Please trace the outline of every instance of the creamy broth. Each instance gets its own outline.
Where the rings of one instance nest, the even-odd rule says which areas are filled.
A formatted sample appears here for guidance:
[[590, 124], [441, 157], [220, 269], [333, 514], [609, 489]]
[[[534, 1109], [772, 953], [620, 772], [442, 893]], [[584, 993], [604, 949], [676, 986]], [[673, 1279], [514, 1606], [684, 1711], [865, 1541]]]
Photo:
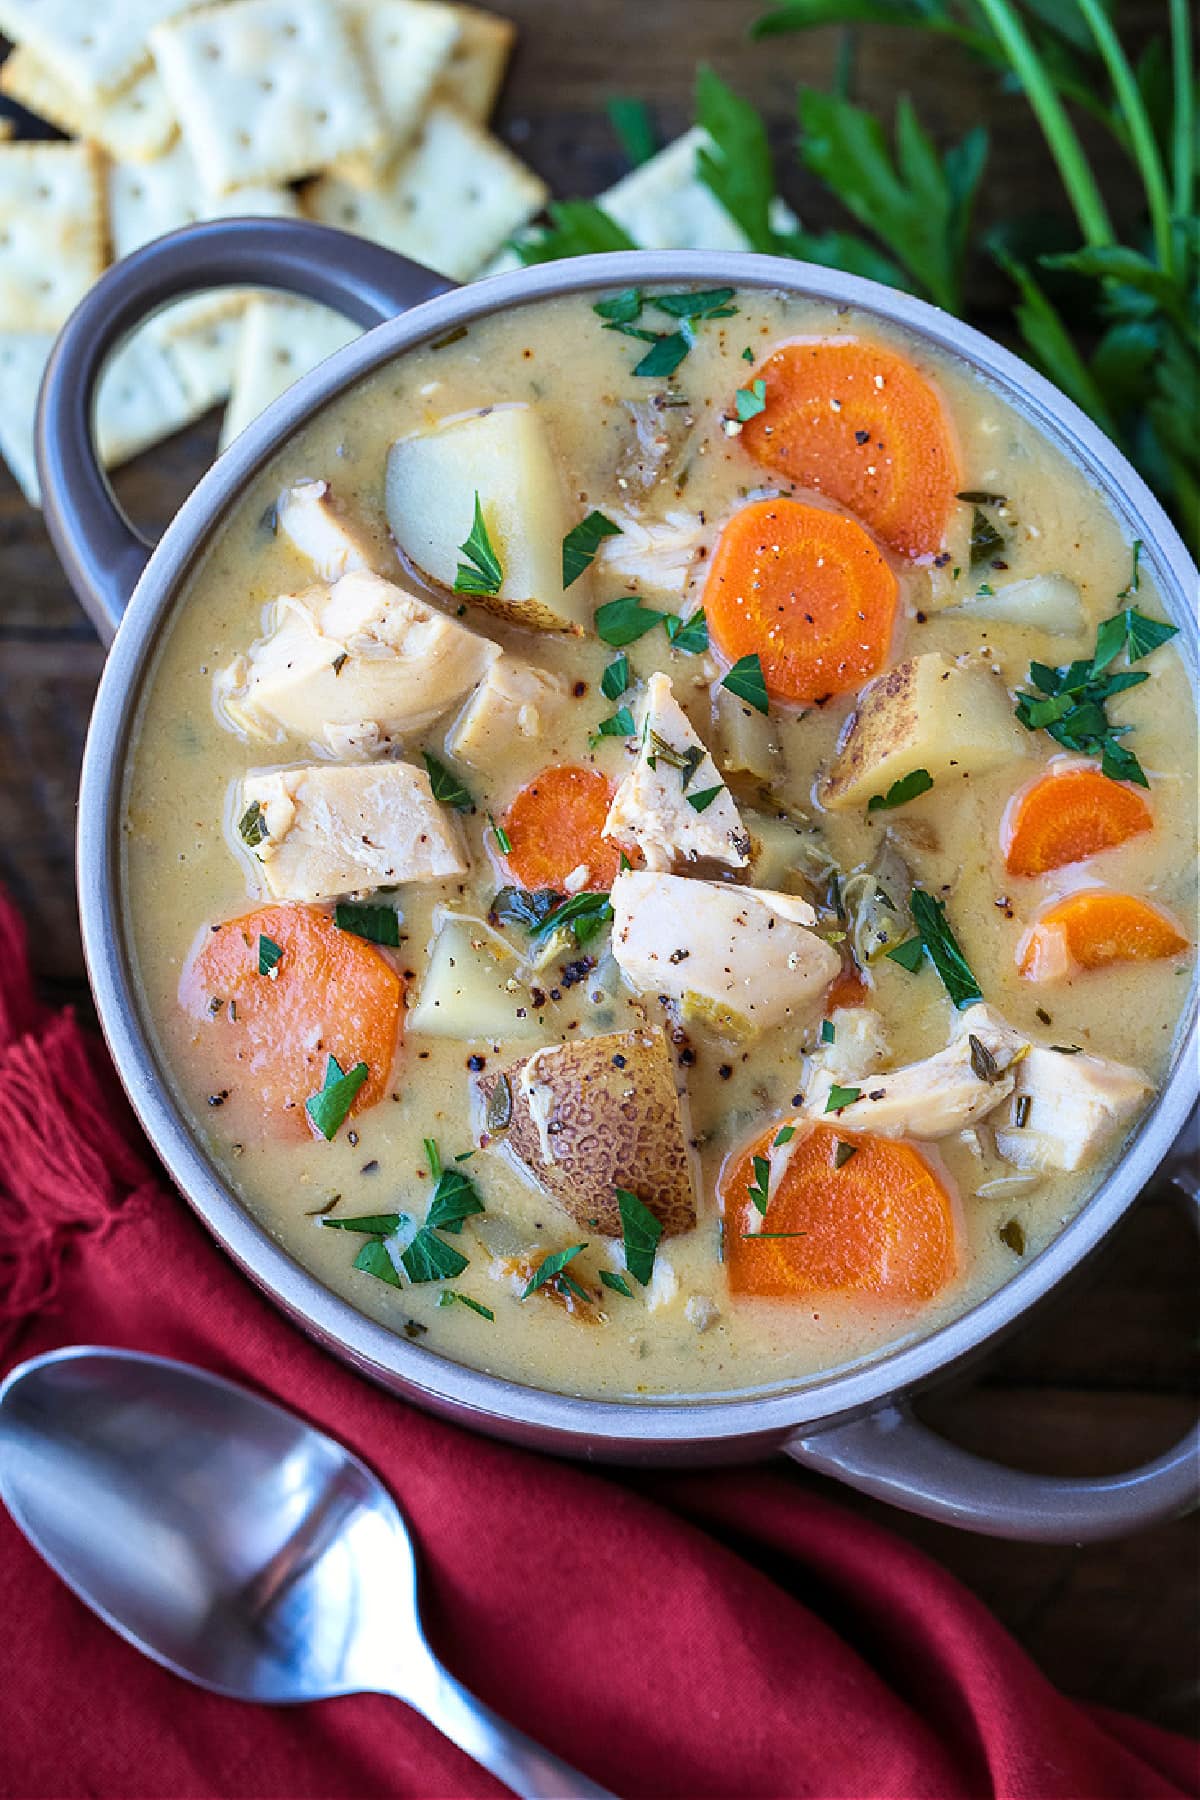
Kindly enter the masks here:
[[[1127, 603], [1132, 549], [1087, 480], [973, 374], [871, 318], [764, 292], [739, 291], [734, 316], [698, 321], [690, 353], [666, 382], [631, 374], [644, 344], [603, 328], [586, 297], [548, 301], [478, 323], [453, 343], [415, 350], [362, 382], [284, 446], [203, 557], [161, 643], [140, 709], [125, 801], [124, 894], [143, 1002], [165, 1074], [199, 1141], [251, 1214], [297, 1259], [363, 1312], [471, 1366], [560, 1391], [621, 1398], [761, 1389], [860, 1361], [944, 1323], [999, 1286], [1055, 1236], [1110, 1166], [1134, 1120], [1126, 1120], [1085, 1168], [1022, 1179], [982, 1128], [918, 1146], [955, 1196], [958, 1273], [924, 1301], [817, 1291], [784, 1299], [731, 1295], [721, 1254], [718, 1176], [731, 1151], [795, 1115], [821, 1035], [822, 1003], [745, 1042], [678, 1022], [656, 995], [630, 992], [605, 952], [605, 933], [525, 979], [545, 995], [536, 1037], [471, 1042], [407, 1029], [382, 1101], [350, 1116], [331, 1141], [263, 1116], [256, 1080], [221, 1059], [230, 1024], [183, 1011], [177, 997], [188, 958], [214, 924], [238, 917], [264, 898], [261, 872], [236, 837], [246, 770], [314, 763], [308, 740], [248, 741], [214, 705], [214, 679], [264, 633], [275, 597], [305, 590], [317, 576], [271, 519], [281, 489], [319, 477], [370, 539], [375, 570], [412, 587], [387, 529], [383, 480], [390, 445], [441, 420], [496, 403], [532, 402], [551, 435], [572, 523], [592, 511], [657, 520], [679, 511], [703, 521], [702, 546], [683, 595], [645, 586], [646, 604], [674, 613], [698, 605], [717, 532], [749, 495], [791, 492], [751, 457], [728, 423], [734, 396], [776, 344], [808, 336], [864, 338], [900, 349], [939, 391], [958, 440], [959, 488], [1006, 496], [998, 568], [969, 568], [970, 503], [954, 505], [942, 569], [889, 557], [901, 584], [898, 623], [887, 664], [939, 651], [995, 671], [1009, 692], [1027, 687], [1031, 660], [1058, 667], [1093, 654], [1098, 625], [1124, 603], [1161, 617], [1149, 572]], [[1168, 642], [1139, 664], [1151, 678], [1108, 703], [1149, 775], [1154, 829], [1091, 858], [1024, 879], [1006, 873], [1000, 841], [1005, 808], [1062, 751], [1043, 730], [1022, 733], [1019, 759], [968, 779], [936, 779], [932, 790], [894, 810], [824, 809], [817, 792], [856, 700], [852, 692], [797, 711], [773, 703], [768, 720], [775, 794], [811, 819], [841, 870], [865, 866], [888, 834], [919, 884], [946, 898], [954, 931], [988, 1004], [1035, 1043], [1077, 1047], [1163, 1080], [1191, 973], [1189, 954], [1115, 964], [1044, 984], [1019, 978], [1016, 958], [1026, 930], [1054, 897], [1097, 885], [1146, 897], [1189, 930], [1196, 911], [1195, 710], [1178, 645]], [[627, 1296], [596, 1284], [611, 1254], [481, 1136], [480, 1082], [541, 1045], [649, 1025], [666, 1024], [695, 1158], [696, 1228], [661, 1240], [658, 1281]], [[570, 762], [622, 780], [636, 755], [637, 737], [593, 739], [597, 726], [659, 669], [721, 766], [726, 727], [713, 727], [713, 693], [727, 665], [715, 652], [681, 653], [658, 627], [626, 646], [632, 686], [614, 701], [599, 686], [617, 650], [593, 636], [523, 629], [462, 596], [418, 588], [452, 617], [563, 681], [566, 697], [535, 739], [513, 734], [485, 769], [454, 761], [445, 746], [462, 702], [394, 748], [416, 763], [427, 748], [467, 783], [475, 809], [458, 817], [471, 861], [466, 877], [400, 885], [403, 944], [389, 955], [407, 979], [409, 1013], [419, 1003], [440, 907], [481, 919], [508, 877], [492, 825], [541, 769]], [[472, 1178], [488, 1210], [448, 1238], [470, 1261], [453, 1281], [391, 1284], [353, 1266], [365, 1237], [324, 1227], [321, 1218], [403, 1213], [421, 1222], [433, 1186], [425, 1139]], [[870, 964], [866, 1000], [886, 1023], [889, 1069], [941, 1052], [956, 1014], [933, 967], [913, 973], [884, 956]], [[953, 610], [971, 594], [1039, 575], [1063, 576], [1079, 594], [1080, 625], [1066, 634]], [[583, 1319], [543, 1292], [528, 1297], [498, 1263], [507, 1252], [560, 1250], [586, 1237], [590, 1245], [570, 1267], [595, 1299]], [[590, 606], [640, 591], [639, 580], [609, 572], [602, 552], [578, 588]], [[758, 884], [813, 897], [796, 869]], [[729, 781], [744, 814], [776, 815], [778, 805], [747, 806], [748, 783]], [[490, 1309], [493, 1319], [439, 1299], [446, 1286]], [[501, 931], [524, 956], [526, 933], [508, 924]], [[563, 974], [587, 954], [595, 968]]]

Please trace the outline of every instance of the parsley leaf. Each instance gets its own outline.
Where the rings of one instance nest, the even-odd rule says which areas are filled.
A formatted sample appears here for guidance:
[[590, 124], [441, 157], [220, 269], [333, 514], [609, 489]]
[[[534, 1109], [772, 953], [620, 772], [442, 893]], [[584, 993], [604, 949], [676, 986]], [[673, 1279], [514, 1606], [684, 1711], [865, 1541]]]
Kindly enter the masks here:
[[623, 529], [597, 510], [593, 510], [568, 532], [562, 541], [562, 581], [564, 589], [570, 587], [590, 566], [603, 539], [615, 535], [621, 535]]
[[491, 543], [483, 513], [479, 494], [477, 490], [474, 499], [474, 518], [471, 530], [465, 542], [459, 546], [460, 553], [467, 561], [458, 565], [454, 585], [454, 592], [478, 595], [497, 595], [504, 579], [501, 564]]
[[332, 1229], [381, 1237], [391, 1236], [407, 1221], [408, 1215], [397, 1213], [368, 1215], [341, 1218], [326, 1216], [319, 1221], [323, 1228]]
[[529, 265], [577, 255], [636, 248], [634, 241], [625, 230], [593, 201], [576, 199], [550, 202], [546, 209], [551, 222], [550, 227], [539, 231], [529, 237], [511, 241], [511, 246], [524, 265]]
[[843, 1108], [852, 1104], [859, 1099], [862, 1091], [861, 1086], [844, 1086], [834, 1083], [830, 1089], [824, 1110], [825, 1114], [839, 1111]]
[[489, 810], [488, 819], [498, 847], [501, 853], [506, 856], [510, 854], [512, 849], [511, 839], [505, 828], [495, 820], [494, 816]]
[[768, 1158], [756, 1154], [752, 1159], [754, 1181], [748, 1185], [748, 1195], [760, 1215], [765, 1215], [769, 1201], [770, 1163]]
[[541, 938], [549, 935], [563, 925], [571, 925], [577, 944], [585, 944], [614, 916], [608, 893], [599, 891], [584, 891], [568, 898], [545, 915], [539, 923], [531, 928], [531, 937]]
[[657, 150], [657, 141], [653, 123], [647, 104], [637, 97], [615, 96], [608, 101], [607, 110], [609, 119], [622, 150], [632, 166], [636, 168], [652, 159]]
[[384, 1243], [377, 1237], [364, 1244], [354, 1260], [353, 1267], [393, 1286], [399, 1288], [401, 1284], [399, 1275]]
[[237, 829], [242, 841], [252, 849], [265, 840], [269, 834], [265, 816], [259, 800], [253, 800], [239, 819]]
[[859, 1146], [845, 1141], [839, 1140], [836, 1146], [834, 1157], [835, 1168], [840, 1170], [858, 1151]]
[[429, 776], [434, 799], [463, 813], [474, 808], [474, 801], [469, 791], [456, 774], [427, 750], [422, 750], [422, 757]]
[[674, 649], [686, 654], [700, 654], [709, 648], [707, 620], [703, 609], [699, 609], [684, 619], [672, 614], [662, 614], [662, 619], [669, 641]]
[[602, 604], [596, 611], [594, 621], [596, 632], [602, 641], [614, 648], [621, 648], [637, 640], [663, 621], [667, 615], [643, 605], [640, 597], [630, 596]]
[[599, 1273], [599, 1279], [604, 1286], [629, 1298], [634, 1298], [633, 1292], [622, 1274], [608, 1269], [601, 1269]]
[[651, 347], [633, 368], [632, 373], [635, 377], [652, 378], [666, 378], [672, 375], [686, 357], [691, 346], [690, 337], [681, 332], [666, 334], [655, 334]]
[[468, 1265], [469, 1259], [447, 1243], [427, 1224], [419, 1230], [401, 1255], [401, 1263], [410, 1281], [415, 1284], [456, 1278]]
[[723, 678], [721, 685], [737, 697], [744, 700], [762, 714], [768, 714], [768, 697], [759, 653], [751, 653], [735, 662]]
[[673, 317], [692, 319], [718, 318], [732, 316], [739, 310], [729, 304], [735, 297], [736, 290], [730, 286], [716, 289], [663, 294], [651, 298], [648, 303]]
[[547, 1255], [539, 1265], [520, 1297], [525, 1300], [548, 1283], [556, 1279], [573, 1259], [589, 1246], [586, 1241]]
[[494, 1322], [495, 1314], [490, 1308], [468, 1296], [452, 1289], [444, 1289], [438, 1296], [438, 1307], [445, 1307], [460, 1304], [490, 1322]]
[[723, 786], [719, 785], [710, 788], [686, 795], [687, 802], [698, 814], [703, 813], [723, 791]]
[[604, 320], [618, 324], [629, 324], [637, 320], [644, 304], [642, 290], [638, 288], [630, 288], [621, 291], [610, 299], [595, 303], [592, 310]]
[[822, 1019], [820, 1030], [820, 1043], [825, 1044], [833, 1044], [836, 1039], [836, 1029], [831, 1019]]
[[624, 1253], [627, 1269], [634, 1279], [644, 1286], [648, 1285], [652, 1277], [657, 1247], [662, 1235], [663, 1225], [634, 1193], [618, 1186], [615, 1190], [622, 1224]]
[[868, 812], [893, 809], [929, 791], [935, 785], [932, 778], [925, 768], [918, 768], [893, 783], [886, 793], [871, 796], [868, 801]]
[[430, 1229], [440, 1229], [458, 1233], [465, 1218], [485, 1212], [485, 1206], [473, 1181], [458, 1168], [441, 1171], [428, 1210], [425, 1223]]
[[344, 1073], [336, 1058], [330, 1053], [327, 1062], [324, 1082], [320, 1092], [309, 1097], [305, 1104], [308, 1116], [315, 1130], [327, 1141], [331, 1141], [344, 1121], [359, 1090], [368, 1079], [369, 1069], [365, 1062], [360, 1062]]
[[1133, 608], [1127, 608], [1101, 624], [1098, 628], [1096, 650], [1092, 664], [1092, 675], [1097, 676], [1113, 662], [1122, 649], [1127, 649], [1129, 663], [1143, 659], [1177, 634], [1177, 627], [1150, 618]]
[[920, 936], [915, 936], [893, 947], [885, 952], [886, 959], [895, 961], [910, 973], [917, 973], [923, 965], [925, 958], [925, 946]]
[[260, 976], [275, 978], [275, 973], [283, 955], [282, 947], [268, 936], [260, 934], [258, 940], [258, 956], [257, 969]]
[[735, 391], [735, 405], [737, 420], [744, 422], [756, 416], [766, 409], [766, 386], [764, 378], [758, 378], [752, 382], [748, 388], [741, 388]]
[[399, 916], [394, 906], [344, 903], [335, 904], [334, 924], [339, 929], [373, 943], [394, 948], [400, 945]]
[[772, 1147], [781, 1147], [787, 1144], [795, 1135], [796, 1128], [790, 1125], [784, 1125], [779, 1130], [774, 1138]]
[[592, 735], [595, 740], [607, 736], [626, 737], [636, 734], [636, 726], [630, 708], [623, 706], [614, 714], [600, 722]]
[[616, 700], [624, 694], [629, 685], [629, 666], [628, 657], [623, 653], [607, 665], [601, 679], [601, 691], [607, 699]]
[[982, 992], [947, 920], [945, 903], [919, 888], [914, 888], [910, 898], [910, 909], [923, 946], [941, 979], [953, 1004], [960, 1010], [983, 999]]

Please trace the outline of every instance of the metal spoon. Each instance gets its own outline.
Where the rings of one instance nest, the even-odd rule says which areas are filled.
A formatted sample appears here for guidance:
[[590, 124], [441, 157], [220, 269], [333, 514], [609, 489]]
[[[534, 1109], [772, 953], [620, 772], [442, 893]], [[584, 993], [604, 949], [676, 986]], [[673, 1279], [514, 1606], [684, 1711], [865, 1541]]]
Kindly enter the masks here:
[[14, 1369], [0, 1386], [0, 1497], [27, 1538], [72, 1590], [118, 1633], [159, 1663], [206, 1688], [240, 1699], [286, 1704], [361, 1691], [389, 1692], [420, 1712], [460, 1749], [529, 1800], [612, 1800], [612, 1796], [497, 1716], [453, 1677], [434, 1656], [421, 1629], [413, 1545], [398, 1507], [373, 1473], [343, 1447], [276, 1405], [188, 1364], [116, 1350], [82, 1345], [33, 1359]]

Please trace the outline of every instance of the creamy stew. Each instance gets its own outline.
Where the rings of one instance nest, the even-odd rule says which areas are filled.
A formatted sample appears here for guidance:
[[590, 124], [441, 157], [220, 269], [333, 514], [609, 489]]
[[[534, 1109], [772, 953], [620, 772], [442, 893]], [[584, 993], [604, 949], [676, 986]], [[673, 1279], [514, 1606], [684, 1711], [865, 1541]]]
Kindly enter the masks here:
[[869, 316], [759, 290], [606, 293], [537, 303], [447, 335], [372, 375], [286, 444], [203, 557], [160, 648], [141, 705], [124, 809], [127, 926], [165, 1075], [206, 1151], [254, 1217], [330, 1288], [394, 1330], [477, 1367], [562, 1392], [619, 1397], [757, 1390], [863, 1360], [963, 1312], [1041, 1250], [1087, 1198], [1163, 1081], [1190, 978], [1196, 873], [1195, 712], [1185, 668], [1146, 567], [1089, 481], [971, 371]]

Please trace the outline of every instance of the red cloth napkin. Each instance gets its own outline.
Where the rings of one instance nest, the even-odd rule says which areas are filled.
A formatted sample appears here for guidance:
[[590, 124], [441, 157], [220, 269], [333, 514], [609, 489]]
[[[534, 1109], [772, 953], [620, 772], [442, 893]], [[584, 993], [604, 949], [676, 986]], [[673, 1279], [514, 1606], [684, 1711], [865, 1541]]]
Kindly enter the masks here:
[[[407, 1510], [423, 1554], [430, 1636], [451, 1668], [503, 1714], [620, 1796], [801, 1796], [955, 1800], [986, 1796], [1136, 1800], [1193, 1793], [1196, 1753], [1183, 1739], [1059, 1695], [978, 1601], [916, 1550], [816, 1494], [787, 1468], [625, 1477], [561, 1463], [479, 1438], [387, 1397], [308, 1342], [241, 1278], [159, 1176], [125, 1108], [103, 1050], [67, 1013], [49, 1017], [35, 1008], [18, 920], [0, 895], [0, 1363], [80, 1340], [123, 1345], [189, 1360], [269, 1392], [351, 1446], [382, 1475]], [[406, 1708], [379, 1696], [345, 1698], [288, 1711], [242, 1706], [188, 1687], [117, 1640], [59, 1583], [0, 1511], [0, 1793], [25, 1800], [76, 1797], [483, 1796], [505, 1791]]]

